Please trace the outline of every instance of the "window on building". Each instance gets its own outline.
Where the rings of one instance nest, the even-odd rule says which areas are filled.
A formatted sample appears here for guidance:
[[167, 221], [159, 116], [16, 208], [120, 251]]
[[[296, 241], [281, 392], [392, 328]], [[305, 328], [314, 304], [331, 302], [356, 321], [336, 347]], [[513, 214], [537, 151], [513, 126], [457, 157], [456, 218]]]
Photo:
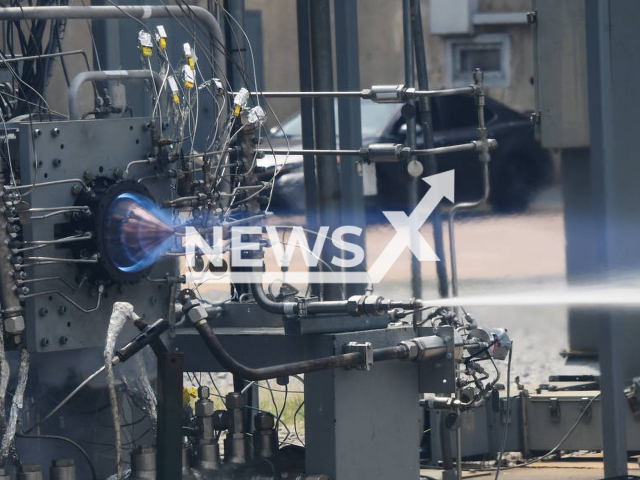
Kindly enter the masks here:
[[463, 86], [471, 83], [473, 70], [480, 67], [483, 71], [485, 84], [491, 86], [509, 86], [510, 80], [510, 46], [508, 34], [488, 34], [469, 39], [449, 39], [447, 45], [447, 79], [449, 84], [453, 86]]

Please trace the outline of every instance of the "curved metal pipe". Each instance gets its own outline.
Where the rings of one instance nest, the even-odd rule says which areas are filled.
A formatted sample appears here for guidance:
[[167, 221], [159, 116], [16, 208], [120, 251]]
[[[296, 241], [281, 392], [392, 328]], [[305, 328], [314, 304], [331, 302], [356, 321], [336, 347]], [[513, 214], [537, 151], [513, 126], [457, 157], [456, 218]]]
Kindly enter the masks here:
[[[323, 370], [360, 365], [364, 363], [365, 359], [362, 353], [356, 352], [330, 356], [261, 368], [251, 368], [240, 363], [229, 354], [220, 342], [204, 318], [195, 323], [195, 327], [213, 356], [228, 371], [246, 380], [257, 381], [288, 376], [298, 374], [304, 374]], [[403, 346], [392, 346], [373, 350], [373, 361], [381, 361], [409, 358], [409, 350]]]
[[265, 292], [262, 283], [251, 283], [251, 292], [258, 305], [264, 310], [270, 313], [285, 315], [298, 314], [298, 306], [296, 302], [277, 302], [270, 299]]
[[159, 89], [162, 83], [162, 76], [157, 72], [152, 72], [148, 70], [104, 70], [100, 71], [90, 71], [78, 73], [69, 86], [68, 96], [69, 116], [70, 120], [79, 120], [78, 103], [78, 95], [81, 85], [86, 82], [121, 80], [142, 80], [153, 79]]

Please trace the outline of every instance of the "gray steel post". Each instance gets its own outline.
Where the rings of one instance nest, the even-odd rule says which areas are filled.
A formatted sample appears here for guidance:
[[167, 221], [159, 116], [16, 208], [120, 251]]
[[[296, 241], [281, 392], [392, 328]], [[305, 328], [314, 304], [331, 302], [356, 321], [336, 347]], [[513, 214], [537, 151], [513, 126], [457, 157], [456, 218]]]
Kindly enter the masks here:
[[[336, 49], [337, 75], [338, 90], [343, 91], [356, 90], [360, 89], [358, 39], [358, 31], [357, 0], [342, 0], [334, 3], [335, 32], [336, 44], [342, 46]], [[342, 224], [359, 227], [364, 231], [366, 224], [364, 207], [363, 184], [362, 177], [358, 173], [357, 158], [351, 157], [342, 158], [340, 172], [342, 204]], [[361, 99], [357, 98], [338, 98], [339, 136], [339, 145], [341, 149], [359, 149], [362, 145], [361, 116]], [[349, 296], [364, 293], [366, 286], [361, 284], [345, 284], [345, 296]], [[364, 233], [351, 241], [360, 246], [364, 251], [365, 243]], [[366, 267], [366, 263], [346, 270], [359, 271]]]
[[[424, 90], [429, 90], [427, 61], [426, 56], [425, 41], [422, 28], [422, 21], [420, 1], [411, 0], [412, 31], [415, 50], [415, 57], [419, 89]], [[436, 268], [438, 280], [438, 289], [441, 297], [448, 297], [448, 284], [446, 264], [444, 260], [445, 256], [443, 234], [441, 206], [437, 205], [430, 217], [433, 225], [434, 242], [435, 252], [441, 260], [436, 262]], [[433, 123], [430, 105], [430, 97], [419, 99], [420, 120], [423, 130], [424, 148], [429, 149], [433, 147]], [[426, 175], [433, 175], [437, 173], [438, 168], [435, 156], [427, 155], [424, 161]], [[421, 291], [417, 294], [413, 296], [421, 297]]]
[[[333, 91], [333, 68], [330, 5], [329, 0], [315, 0], [310, 3], [310, 22], [313, 86], [313, 90], [326, 91]], [[316, 155], [318, 206], [319, 223], [323, 226], [329, 226], [328, 237], [341, 224], [340, 211], [341, 203], [340, 180], [336, 155]], [[315, 148], [320, 149], [335, 149], [336, 145], [335, 114], [334, 100], [330, 98], [315, 98], [314, 103], [314, 116]], [[338, 284], [322, 284], [323, 299], [330, 300], [341, 298], [341, 292]], [[331, 265], [331, 261], [334, 256], [339, 257], [340, 253], [331, 242], [325, 242], [321, 257], [326, 264]], [[322, 270], [329, 270], [323, 265]]]
[[[640, 166], [637, 161], [637, 133], [640, 123], [637, 112], [640, 105], [640, 96], [632, 87], [639, 73], [640, 57], [640, 40], [637, 34], [637, 19], [640, 14], [640, 3], [629, 0], [587, 0], [586, 5], [587, 59], [592, 179], [596, 204], [593, 214], [603, 222], [597, 232], [602, 262], [607, 269], [601, 273], [606, 277], [609, 272], [636, 271], [640, 266], [640, 214], [637, 207], [640, 197], [637, 187], [637, 179], [640, 175]], [[627, 476], [627, 455], [625, 413], [627, 407], [623, 394], [625, 380], [638, 372], [637, 337], [634, 333], [637, 318], [633, 312], [615, 310], [602, 313], [600, 320], [599, 353], [601, 377], [602, 411], [605, 477]]]
[[[312, 91], [311, 45], [309, 23], [309, 0], [297, 0], [297, 22], [300, 88], [301, 91]], [[304, 192], [307, 229], [311, 231], [318, 231], [317, 189], [314, 156], [306, 153], [303, 157]], [[313, 104], [312, 98], [300, 98], [302, 131], [302, 144], [304, 150], [314, 149]], [[314, 296], [319, 296], [320, 292], [319, 284], [312, 284], [310, 293]], [[317, 238], [312, 236], [309, 240], [310, 245]], [[312, 267], [311, 271], [317, 271], [316, 267]]]
[[[410, 0], [403, 0], [403, 29], [404, 51], [404, 64], [405, 86], [410, 88], [415, 86], [415, 70], [412, 27], [411, 20], [411, 11]], [[421, 264], [415, 255], [411, 255], [411, 277], [412, 295], [418, 298], [422, 298], [422, 289]], [[407, 125], [405, 145], [416, 149], [416, 116], [406, 119]], [[409, 196], [409, 204], [413, 206], [417, 205], [419, 201], [419, 183], [422, 180], [418, 177], [411, 177], [410, 181]], [[415, 312], [413, 316], [414, 326], [420, 322], [422, 316], [421, 312]], [[410, 100], [406, 102], [415, 109], [416, 105], [414, 100]]]
[[[245, 82], [240, 69], [246, 72], [245, 57], [245, 38], [240, 28], [244, 28], [244, 20], [245, 4], [244, 0], [225, 0], [224, 4], [226, 9], [236, 22], [227, 18], [225, 26], [225, 33], [227, 49], [230, 55], [227, 61], [227, 76], [232, 87], [236, 91], [245, 86]], [[257, 89], [257, 85], [252, 86], [253, 82], [248, 81], [246, 86], [250, 89], [254, 88]]]

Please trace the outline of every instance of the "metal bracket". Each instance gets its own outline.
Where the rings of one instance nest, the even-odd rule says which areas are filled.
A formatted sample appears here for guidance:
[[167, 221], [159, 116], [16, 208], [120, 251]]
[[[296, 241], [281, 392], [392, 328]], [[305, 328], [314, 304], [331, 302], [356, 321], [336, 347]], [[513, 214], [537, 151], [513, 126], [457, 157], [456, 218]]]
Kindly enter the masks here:
[[592, 416], [592, 409], [590, 403], [590, 399], [588, 398], [583, 398], [581, 399], [580, 408], [580, 412], [586, 411], [585, 412], [583, 416], [583, 421], [587, 422], [591, 420]]
[[557, 398], [551, 398], [549, 402], [549, 409], [552, 421], [552, 422], [556, 423], [560, 422], [561, 413], [561, 409], [559, 399]]
[[350, 342], [343, 346], [343, 353], [361, 353], [364, 359], [364, 363], [357, 365], [344, 367], [348, 370], [354, 368], [360, 370], [365, 370], [369, 371], [373, 364], [373, 348], [372, 343], [368, 342], [362, 343]]

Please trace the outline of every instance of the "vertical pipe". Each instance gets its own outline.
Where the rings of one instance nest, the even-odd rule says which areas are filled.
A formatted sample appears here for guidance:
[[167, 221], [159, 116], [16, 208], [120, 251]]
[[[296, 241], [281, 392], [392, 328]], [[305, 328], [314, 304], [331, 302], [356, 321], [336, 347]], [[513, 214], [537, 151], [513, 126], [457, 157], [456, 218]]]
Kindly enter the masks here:
[[[309, 26], [309, 0], [297, 0], [297, 19], [300, 91], [312, 91], [311, 44]], [[317, 204], [317, 189], [314, 156], [306, 153], [303, 157], [304, 194], [307, 229], [311, 231], [317, 231], [319, 226]], [[302, 147], [306, 150], [314, 148], [313, 103], [312, 98], [301, 98]], [[320, 296], [319, 284], [311, 284], [311, 296]], [[315, 241], [315, 237], [309, 239], [309, 244]], [[313, 266], [310, 271], [318, 271]]]
[[[360, 89], [358, 31], [357, 0], [341, 0], [334, 2], [334, 10], [336, 45], [341, 45], [336, 50], [337, 82], [339, 91], [355, 91]], [[342, 224], [359, 227], [363, 232], [366, 225], [365, 218], [362, 176], [358, 174], [358, 158], [342, 156], [341, 161], [340, 172], [342, 204]], [[339, 149], [358, 149], [362, 147], [361, 115], [360, 98], [338, 98], [339, 136]], [[345, 296], [349, 296], [364, 293], [366, 286], [362, 284], [352, 284], [347, 282], [345, 286]], [[365, 238], [364, 233], [352, 241], [364, 250], [365, 244]], [[362, 265], [346, 269], [346, 271], [362, 271], [366, 266], [366, 257]]]
[[228, 19], [225, 23], [225, 33], [227, 49], [230, 56], [227, 60], [227, 66], [228, 78], [234, 91], [238, 91], [242, 87], [246, 87], [250, 89], [257, 88], [257, 86], [245, 85], [244, 79], [239, 68], [246, 70], [245, 54], [245, 39], [240, 27], [244, 30], [245, 0], [225, 0], [224, 4], [227, 11], [234, 18], [236, 22]]
[[[331, 31], [330, 0], [315, 0], [310, 3], [310, 16], [311, 48], [313, 91], [334, 91], [333, 79], [332, 36]], [[341, 204], [340, 181], [336, 155], [316, 155], [318, 214], [320, 225], [329, 227], [329, 238], [340, 223], [340, 208]], [[336, 149], [335, 107], [333, 98], [322, 97], [314, 99], [314, 117], [315, 149]], [[326, 300], [339, 299], [341, 295], [339, 285], [326, 283], [322, 285], [322, 297]], [[320, 258], [330, 266], [333, 256], [339, 257], [340, 253], [331, 242], [326, 240]]]
[[[620, 112], [637, 102], [637, 94], [617, 94], [613, 86], [615, 75], [624, 73], [619, 59], [614, 63], [615, 52], [612, 37], [618, 30], [622, 36], [626, 29], [630, 30], [634, 20], [627, 15], [628, 25], [618, 15], [614, 24], [611, 12], [615, 5], [608, 0], [587, 0], [585, 4], [587, 60], [591, 156], [596, 194], [600, 203], [594, 213], [602, 220], [600, 241], [602, 254], [603, 275], [607, 275], [607, 269], [619, 267], [615, 261], [630, 263], [628, 259], [620, 259], [621, 236], [633, 235], [634, 231], [619, 225], [620, 220], [633, 221], [627, 207], [620, 205], [621, 199], [633, 205], [634, 195], [628, 190], [630, 183], [620, 185], [619, 176], [633, 174], [632, 159], [625, 151], [624, 143], [630, 143], [622, 132], [633, 132], [637, 121], [631, 125], [625, 116], [626, 124], [622, 126]], [[623, 340], [628, 334], [625, 330], [624, 314], [619, 311], [608, 311], [601, 314], [599, 324], [599, 355], [601, 382], [602, 423], [605, 477], [626, 477], [628, 473], [625, 412], [627, 408], [623, 394], [626, 366]], [[621, 1], [618, 5], [629, 5], [633, 3]], [[623, 249], [626, 258], [629, 254]], [[633, 48], [633, 44], [624, 48]], [[617, 143], [623, 141], [622, 147]]]
[[[415, 68], [413, 48], [413, 38], [411, 22], [411, 11], [410, 0], [403, 0], [403, 29], [404, 51], [404, 65], [405, 87], [415, 87]], [[422, 297], [421, 263], [414, 254], [411, 257], [411, 278], [412, 296], [418, 298]], [[415, 208], [419, 201], [419, 186], [420, 178], [411, 176], [409, 188], [408, 201], [410, 208]], [[406, 118], [407, 126], [407, 132], [405, 144], [412, 148], [416, 148], [416, 117]], [[419, 324], [423, 313], [416, 311], [413, 316], [414, 325]], [[408, 100], [407, 104], [411, 105], [415, 111], [415, 100]], [[416, 241], [412, 237], [412, 244]], [[417, 232], [412, 231], [412, 235]], [[414, 159], [412, 156], [409, 161]]]
[[158, 420], [157, 443], [157, 468], [158, 480], [173, 480], [182, 478], [182, 414], [183, 376], [183, 355], [179, 353], [163, 353], [158, 359]]
[[[411, 13], [413, 32], [413, 37], [419, 89], [424, 91], [429, 89], [426, 53], [422, 24], [420, 1], [416, 0], [411, 0]], [[435, 252], [441, 261], [435, 262], [437, 272], [439, 293], [441, 297], [448, 297], [448, 284], [444, 250], [444, 246], [441, 209], [438, 204], [431, 215], [433, 227]], [[430, 102], [430, 98], [422, 97], [419, 102], [420, 118], [423, 131], [424, 143], [424, 148], [433, 148], [434, 143], [433, 136], [433, 123]], [[429, 155], [422, 159], [425, 166], [427, 175], [435, 175], [439, 169], [434, 155]], [[419, 297], [423, 295], [414, 295]]]

